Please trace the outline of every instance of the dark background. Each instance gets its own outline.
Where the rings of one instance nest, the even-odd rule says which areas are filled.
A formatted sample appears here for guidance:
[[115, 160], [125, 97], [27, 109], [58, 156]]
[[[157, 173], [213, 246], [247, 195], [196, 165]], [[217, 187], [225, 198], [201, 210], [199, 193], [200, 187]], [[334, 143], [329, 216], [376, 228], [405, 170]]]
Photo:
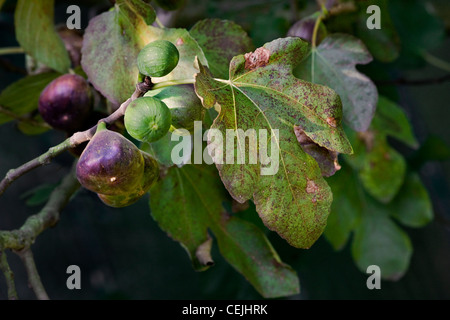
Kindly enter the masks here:
[[[169, 238], [150, 217], [147, 197], [134, 205], [120, 210], [107, 207], [91, 192], [82, 189], [63, 211], [59, 225], [40, 234], [32, 248], [42, 281], [51, 299], [260, 299], [259, 294], [219, 254], [217, 247], [213, 248], [214, 267], [205, 272], [199, 273], [193, 271], [188, 256], [180, 245]], [[405, 229], [411, 238], [414, 250], [409, 270], [398, 282], [382, 281], [381, 290], [368, 290], [366, 286], [367, 275], [358, 271], [352, 260], [348, 244], [341, 252], [335, 252], [323, 236], [310, 250], [301, 250], [290, 247], [274, 233], [269, 233], [269, 239], [283, 260], [297, 270], [301, 285], [301, 294], [289, 298], [298, 299], [450, 299], [450, 200], [449, 196], [450, 162], [446, 161], [427, 161], [419, 171], [433, 202], [435, 220], [422, 229]], [[422, 144], [436, 138], [440, 140], [438, 148], [450, 145], [450, 82], [417, 86], [379, 86], [380, 92], [396, 92], [414, 127], [414, 132]], [[70, 154], [63, 154], [54, 160], [51, 165], [37, 169], [16, 181], [0, 199], [0, 230], [18, 229], [28, 216], [37, 212], [40, 207], [28, 207], [20, 195], [42, 183], [56, 183], [68, 170], [73, 159]], [[62, 134], [51, 132], [38, 136], [26, 136], [20, 133], [13, 123], [0, 126], [0, 175], [37, 156], [64, 139]], [[6, 65], [24, 67], [23, 55], [0, 56], [0, 90], [22, 76]], [[8, 259], [14, 272], [18, 294], [21, 299], [35, 299], [34, 293], [28, 287], [24, 267], [16, 255], [8, 251]], [[12, 11], [4, 10], [0, 13], [0, 47], [16, 46]], [[197, 6], [177, 22], [188, 28], [196, 20], [208, 16], [220, 16], [216, 9], [206, 9], [205, 1], [199, 1]], [[413, 70], [395, 70], [395, 76], [411, 79], [430, 78], [445, 74], [431, 65]], [[81, 266], [82, 290], [67, 290], [66, 285], [66, 268], [73, 264]], [[448, 35], [445, 43], [430, 53], [450, 62], [450, 39]], [[280, 20], [272, 29], [274, 35], [266, 35], [270, 39], [283, 36], [289, 25]], [[74, 2], [57, 1], [56, 22], [64, 22], [66, 6]], [[83, 18], [82, 28], [86, 27], [89, 15], [96, 13], [83, 6], [88, 1], [77, 1], [82, 8]], [[5, 279], [0, 275], [0, 299], [7, 299]], [[213, 8], [227, 8], [223, 1], [215, 1], [222, 5]], [[96, 12], [105, 8], [100, 0]], [[230, 13], [224, 9], [224, 18]]]

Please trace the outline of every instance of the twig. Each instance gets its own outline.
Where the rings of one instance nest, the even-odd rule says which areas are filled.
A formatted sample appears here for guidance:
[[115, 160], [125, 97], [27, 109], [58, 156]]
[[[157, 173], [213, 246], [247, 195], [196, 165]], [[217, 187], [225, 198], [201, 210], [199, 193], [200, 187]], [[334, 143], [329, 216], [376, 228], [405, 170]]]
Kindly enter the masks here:
[[50, 300], [43, 285], [36, 267], [32, 252], [30, 248], [26, 248], [21, 251], [16, 251], [16, 252], [24, 263], [28, 277], [30, 287], [32, 288], [38, 300]]
[[443, 82], [450, 81], [450, 74], [448, 74], [441, 77], [435, 78], [423, 79], [413, 80], [409, 79], [401, 78], [390, 80], [375, 80], [374, 82], [378, 85], [412, 85], [410, 86], [419, 85], [438, 84]]
[[16, 291], [13, 272], [12, 272], [8, 263], [6, 253], [2, 251], [0, 251], [0, 269], [4, 275], [5, 276], [8, 294], [8, 299], [11, 300], [18, 300], [17, 292]]
[[9, 60], [2, 57], [0, 57], [0, 66], [7, 71], [24, 75], [27, 75], [27, 72], [25, 68], [19, 67], [11, 63]]
[[[75, 133], [64, 141], [56, 146], [50, 148], [47, 152], [15, 169], [12, 169], [8, 171], [5, 177], [0, 183], [0, 195], [2, 195], [11, 183], [28, 172], [36, 168], [49, 163], [54, 158], [65, 151], [91, 139], [95, 133], [98, 125], [95, 126], [85, 131]], [[121, 105], [116, 111], [107, 117], [99, 121], [107, 124], [108, 125], [112, 124], [124, 115], [127, 107], [132, 101], [144, 95], [147, 91], [151, 89], [153, 85], [149, 77], [145, 77], [144, 82], [138, 83], [135, 91], [130, 98], [123, 103]]]
[[29, 248], [39, 234], [49, 227], [53, 227], [59, 220], [60, 212], [69, 201], [72, 195], [78, 190], [80, 186], [75, 173], [76, 167], [75, 162], [69, 174], [62, 180], [61, 184], [54, 189], [50, 196], [48, 201], [38, 214], [33, 215], [28, 218], [20, 229], [9, 231], [0, 231], [0, 252], [7, 248], [19, 251]]
[[0, 55], [16, 54], [20, 54], [24, 53], [24, 52], [23, 48], [19, 47], [3, 47], [5, 48], [0, 48]]

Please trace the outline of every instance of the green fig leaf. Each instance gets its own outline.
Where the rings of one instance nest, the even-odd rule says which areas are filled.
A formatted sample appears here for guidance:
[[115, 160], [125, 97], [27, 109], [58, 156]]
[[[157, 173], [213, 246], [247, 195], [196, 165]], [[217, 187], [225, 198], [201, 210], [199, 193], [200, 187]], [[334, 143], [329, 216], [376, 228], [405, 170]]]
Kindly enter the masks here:
[[[233, 143], [232, 147], [227, 146], [227, 157], [237, 155], [237, 164], [223, 159], [223, 153], [212, 154], [224, 185], [235, 200], [241, 203], [253, 198], [258, 212], [266, 226], [277, 233], [295, 247], [309, 248], [323, 232], [331, 203], [332, 195], [316, 161], [303, 150], [295, 135], [294, 126], [300, 127], [306, 135], [317, 144], [329, 150], [341, 153], [351, 153], [352, 149], [341, 126], [342, 111], [339, 96], [331, 89], [324, 86], [312, 84], [296, 78], [292, 74], [293, 64], [308, 53], [308, 44], [299, 38], [283, 38], [270, 42], [250, 53], [234, 57], [230, 64], [230, 81], [213, 79], [208, 69], [199, 64], [200, 72], [196, 76], [195, 89], [205, 108], [214, 107], [220, 111], [211, 128], [219, 130], [224, 138], [227, 131], [250, 133], [254, 130], [267, 135], [259, 141], [270, 140], [272, 166], [258, 162], [245, 161], [246, 147], [245, 137], [237, 133], [237, 143]], [[249, 149], [249, 158], [257, 152]], [[259, 155], [264, 158], [260, 145]], [[213, 137], [209, 136], [208, 142], [214, 141]]]
[[390, 202], [399, 191], [403, 183], [406, 171], [406, 162], [401, 154], [400, 154], [388, 144], [387, 136], [391, 136], [403, 142], [412, 147], [417, 147], [418, 143], [414, 136], [412, 129], [404, 112], [398, 105], [384, 97], [380, 97], [377, 106], [377, 110], [369, 130], [362, 132], [347, 132], [349, 138], [355, 150], [354, 155], [345, 155], [344, 158], [354, 169], [358, 171], [363, 185], [367, 192], [378, 200], [384, 203]]
[[357, 131], [363, 131], [367, 130], [371, 122], [377, 104], [378, 94], [376, 87], [371, 80], [356, 69], [356, 64], [366, 64], [372, 61], [372, 57], [362, 42], [358, 39], [350, 35], [344, 34], [332, 34], [324, 39], [317, 48], [312, 48], [309, 54], [296, 58], [301, 62], [299, 66], [296, 70], [296, 76], [300, 78], [311, 82], [328, 86], [336, 90], [342, 100], [343, 113], [345, 122], [353, 129]]
[[408, 268], [412, 252], [412, 247], [411, 242], [407, 234], [390, 219], [388, 207], [378, 202], [369, 196], [365, 196], [365, 205], [362, 212], [361, 221], [356, 227], [351, 249], [353, 258], [361, 271], [366, 272], [368, 266], [373, 265], [379, 266], [381, 271], [381, 278], [389, 280], [397, 280], [402, 277]]
[[330, 214], [328, 218], [327, 225], [324, 234], [335, 250], [340, 250], [345, 246], [349, 239], [351, 233], [361, 218], [363, 207], [360, 194], [358, 191], [359, 183], [356, 176], [348, 165], [344, 165], [335, 175], [327, 179], [333, 193], [333, 201]]
[[27, 0], [18, 0], [14, 16], [16, 39], [25, 52], [43, 64], [59, 72], [64, 73], [70, 68], [71, 62], [67, 51], [62, 40], [56, 32], [54, 24], [54, 0], [31, 1]]
[[176, 167], [169, 168], [164, 178], [155, 184], [150, 191], [150, 202], [151, 214], [161, 228], [167, 232], [174, 240], [179, 241], [189, 254], [196, 269], [203, 270], [209, 267], [212, 263], [211, 259], [201, 259], [205, 256], [209, 258], [211, 253], [205, 252], [205, 243], [210, 247], [208, 229], [212, 231], [218, 242], [220, 252], [230, 264], [246, 277], [259, 293], [266, 298], [278, 297], [299, 293], [299, 284], [295, 271], [283, 263], [261, 230], [257, 227], [236, 217], [229, 216], [224, 210], [222, 206], [223, 201], [227, 201], [227, 195], [221, 183], [214, 166], [186, 165], [180, 168]]
[[394, 102], [385, 97], [380, 96], [378, 101], [376, 115], [373, 120], [371, 126], [375, 130], [395, 138], [413, 148], [417, 148], [419, 145], [414, 134], [410, 123], [404, 111]]
[[408, 174], [402, 187], [398, 195], [393, 202], [393, 209], [391, 215], [407, 227], [422, 227], [429, 223], [433, 218], [433, 211], [431, 201], [427, 191], [423, 185], [418, 174], [414, 173]]
[[405, 180], [405, 183], [394, 199], [388, 204], [381, 203], [368, 194], [362, 187], [357, 171], [351, 169], [348, 165], [344, 164], [342, 169], [334, 176], [327, 179], [332, 189], [334, 199], [325, 235], [327, 239], [336, 250], [342, 249], [348, 241], [352, 232], [355, 234], [352, 238], [351, 249], [353, 258], [360, 271], [365, 273], [369, 265], [378, 265], [381, 270], [381, 278], [388, 280], [398, 280], [407, 270], [410, 262], [412, 251], [411, 241], [406, 233], [393, 221], [392, 216], [407, 226], [421, 226], [430, 221], [432, 215], [430, 203], [424, 188], [416, 174], [409, 174]]

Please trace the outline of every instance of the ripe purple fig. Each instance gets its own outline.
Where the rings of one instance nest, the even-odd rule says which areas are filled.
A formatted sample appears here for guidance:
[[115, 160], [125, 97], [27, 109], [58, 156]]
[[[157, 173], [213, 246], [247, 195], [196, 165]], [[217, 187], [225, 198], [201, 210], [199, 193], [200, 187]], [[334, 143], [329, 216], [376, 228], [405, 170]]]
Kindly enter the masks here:
[[81, 185], [87, 189], [100, 194], [111, 195], [121, 195], [126, 194], [140, 187], [142, 178], [144, 171], [145, 161], [140, 150], [130, 141], [120, 134], [113, 131], [107, 130], [105, 124], [101, 122], [95, 135], [90, 141], [81, 155], [77, 165], [77, 177]]
[[50, 82], [41, 93], [39, 100], [39, 111], [43, 119], [54, 128], [69, 132], [73, 132], [79, 130], [90, 115], [92, 107], [91, 100], [90, 87], [84, 78], [78, 75], [72, 74], [65, 74]]
[[140, 199], [150, 188], [158, 178], [159, 174], [159, 165], [148, 153], [142, 152], [144, 159], [145, 165], [144, 169], [144, 173], [141, 179], [140, 185], [129, 193], [117, 195], [113, 195], [97, 194], [102, 201], [102, 202], [109, 206], [118, 208], [128, 206], [134, 203]]

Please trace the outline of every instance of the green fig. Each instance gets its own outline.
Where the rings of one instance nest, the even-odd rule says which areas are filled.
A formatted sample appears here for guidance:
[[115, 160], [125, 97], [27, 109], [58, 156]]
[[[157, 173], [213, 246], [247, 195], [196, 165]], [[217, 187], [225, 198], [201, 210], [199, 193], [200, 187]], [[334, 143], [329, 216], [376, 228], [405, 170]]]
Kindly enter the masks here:
[[152, 96], [155, 98], [159, 99], [169, 107], [172, 118], [172, 125], [177, 129], [184, 128], [192, 133], [194, 128], [194, 121], [202, 121], [205, 113], [205, 109], [200, 100], [195, 93], [193, 85], [189, 84], [182, 85], [172, 86], [156, 90], [147, 91], [146, 96]]
[[157, 40], [150, 43], [143, 48], [139, 53], [137, 59], [137, 65], [140, 73], [147, 76], [154, 77], [162, 77], [166, 75], [172, 71], [177, 65], [179, 60], [179, 54], [178, 50], [175, 45], [170, 42], [166, 40]]
[[127, 132], [134, 138], [143, 142], [154, 142], [166, 135], [170, 128], [172, 120], [171, 113], [167, 105], [160, 100], [152, 97], [143, 97], [137, 99], [130, 103], [125, 112], [124, 121]]

